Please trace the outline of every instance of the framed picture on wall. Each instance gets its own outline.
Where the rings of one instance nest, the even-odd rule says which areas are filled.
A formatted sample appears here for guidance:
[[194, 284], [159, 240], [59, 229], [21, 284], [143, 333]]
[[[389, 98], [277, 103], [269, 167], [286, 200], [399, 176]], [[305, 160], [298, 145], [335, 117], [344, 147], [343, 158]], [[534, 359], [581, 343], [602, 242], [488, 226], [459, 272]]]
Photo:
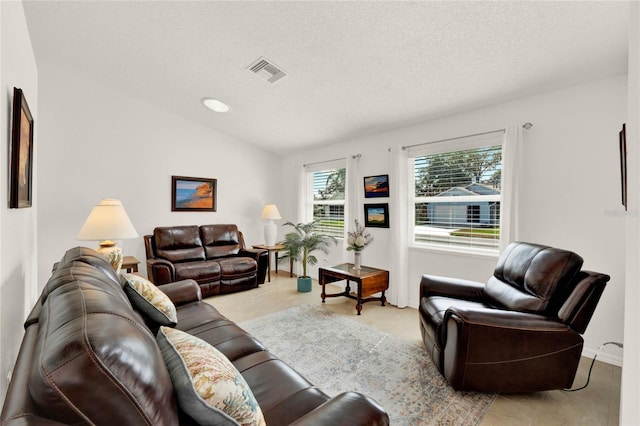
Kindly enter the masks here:
[[23, 92], [21, 89], [14, 87], [13, 94], [12, 117], [11, 149], [10, 156], [10, 183], [9, 208], [23, 208], [32, 206], [32, 182], [33, 148], [33, 135], [34, 121]]
[[364, 209], [365, 227], [372, 227], [389, 228], [389, 222], [388, 203], [382, 203], [378, 204], [365, 204]]
[[217, 193], [217, 179], [176, 176], [172, 176], [172, 211], [216, 211], [217, 207], [216, 193]]
[[389, 197], [389, 179], [388, 175], [379, 175], [373, 176], [364, 177], [364, 190], [365, 198]]
[[621, 180], [621, 200], [626, 212], [627, 208], [627, 156], [626, 133], [626, 124], [623, 124], [621, 131], [619, 133], [619, 144], [620, 158]]

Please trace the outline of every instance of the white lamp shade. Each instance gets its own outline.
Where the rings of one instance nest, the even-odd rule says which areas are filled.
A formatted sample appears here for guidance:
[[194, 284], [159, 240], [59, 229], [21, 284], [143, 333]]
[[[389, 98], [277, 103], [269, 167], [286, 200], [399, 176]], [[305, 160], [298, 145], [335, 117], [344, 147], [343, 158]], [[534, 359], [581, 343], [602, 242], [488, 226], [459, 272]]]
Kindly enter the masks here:
[[268, 219], [272, 220], [277, 219], [281, 219], [281, 216], [279, 211], [276, 205], [274, 204], [269, 204], [264, 207], [264, 208], [261, 215], [261, 219]]
[[91, 240], [95, 241], [110, 240], [119, 240], [139, 237], [138, 234], [134, 228], [120, 200], [114, 199], [103, 199], [100, 204], [93, 208], [79, 232], [76, 239], [81, 240]]

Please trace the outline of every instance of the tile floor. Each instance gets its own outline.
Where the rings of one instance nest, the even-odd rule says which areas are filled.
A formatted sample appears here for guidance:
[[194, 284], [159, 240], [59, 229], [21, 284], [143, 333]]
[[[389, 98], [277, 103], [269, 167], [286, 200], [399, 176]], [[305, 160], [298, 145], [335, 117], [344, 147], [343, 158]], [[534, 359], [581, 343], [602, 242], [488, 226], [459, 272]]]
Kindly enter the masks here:
[[[596, 361], [588, 388], [575, 392], [552, 391], [527, 394], [500, 395], [494, 402], [481, 422], [481, 426], [498, 425], [618, 425], [621, 375], [620, 367]], [[295, 278], [289, 278], [288, 273], [281, 273], [277, 276], [272, 272], [272, 280], [256, 289], [238, 293], [205, 299], [232, 320], [239, 322], [261, 316], [293, 306], [315, 303], [321, 304], [319, 285], [315, 284], [312, 293], [297, 293]], [[364, 303], [361, 317], [356, 315], [354, 300], [340, 297], [327, 299], [325, 304], [326, 308], [410, 342], [415, 341], [421, 342], [417, 310], [410, 308], [399, 309], [389, 305], [383, 307], [377, 302]], [[586, 381], [591, 359], [583, 358], [576, 377], [575, 387], [582, 386]]]

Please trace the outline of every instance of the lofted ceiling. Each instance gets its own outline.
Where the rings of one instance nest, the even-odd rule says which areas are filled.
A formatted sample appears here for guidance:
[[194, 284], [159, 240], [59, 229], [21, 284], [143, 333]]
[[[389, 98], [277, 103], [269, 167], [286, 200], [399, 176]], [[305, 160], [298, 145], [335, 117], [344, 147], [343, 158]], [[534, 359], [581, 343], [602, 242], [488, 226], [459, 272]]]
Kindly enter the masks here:
[[[49, 64], [76, 69], [120, 90], [250, 144], [278, 154], [349, 139], [538, 92], [572, 85], [626, 72], [629, 3], [611, 1], [179, 1], [23, 1], [37, 63], [41, 69]], [[288, 74], [272, 85], [246, 68], [262, 56]], [[199, 101], [204, 97], [218, 98], [232, 106], [228, 114], [218, 114], [205, 109]]]

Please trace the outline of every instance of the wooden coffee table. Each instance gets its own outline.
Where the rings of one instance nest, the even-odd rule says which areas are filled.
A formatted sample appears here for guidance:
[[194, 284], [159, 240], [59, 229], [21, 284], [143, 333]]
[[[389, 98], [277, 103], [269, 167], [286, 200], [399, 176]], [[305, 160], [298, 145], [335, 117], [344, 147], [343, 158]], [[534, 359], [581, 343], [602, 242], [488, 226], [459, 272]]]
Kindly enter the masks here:
[[[385, 292], [388, 288], [389, 282], [389, 272], [385, 270], [363, 266], [360, 271], [355, 271], [353, 263], [344, 263], [339, 265], [319, 268], [319, 282], [322, 286], [322, 291], [321, 295], [323, 304], [326, 297], [338, 297], [342, 296], [357, 300], [356, 308], [358, 316], [362, 309], [362, 304], [371, 301], [380, 301], [383, 307], [386, 301]], [[332, 282], [341, 281], [342, 279], [347, 281], [346, 287], [344, 292], [336, 294], [326, 294], [325, 285]], [[350, 281], [357, 283], [357, 295], [350, 294]], [[381, 292], [381, 297], [367, 297], [379, 292]]]

